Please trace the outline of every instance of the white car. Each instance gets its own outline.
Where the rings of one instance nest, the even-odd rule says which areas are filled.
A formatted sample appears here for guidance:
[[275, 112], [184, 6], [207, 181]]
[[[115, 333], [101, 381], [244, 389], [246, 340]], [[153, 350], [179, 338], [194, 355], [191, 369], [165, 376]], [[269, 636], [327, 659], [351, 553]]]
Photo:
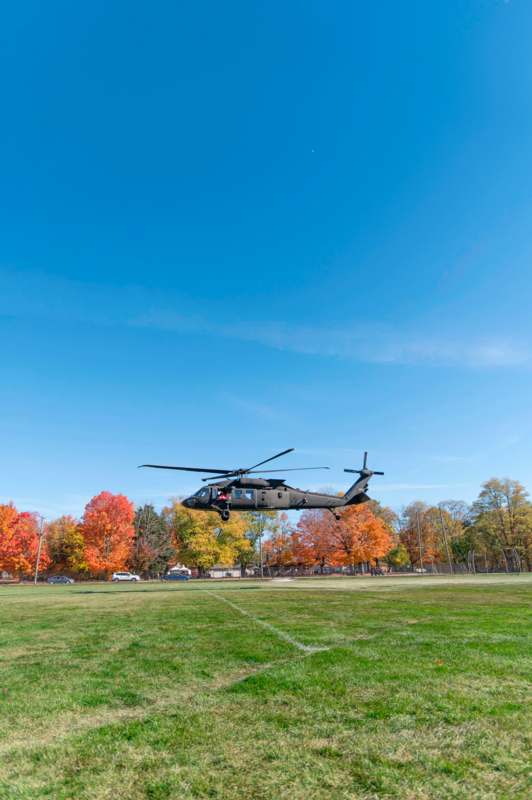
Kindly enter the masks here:
[[137, 582], [141, 580], [139, 576], [135, 574], [128, 572], [115, 572], [112, 576], [112, 581], [115, 582], [123, 581], [130, 582]]

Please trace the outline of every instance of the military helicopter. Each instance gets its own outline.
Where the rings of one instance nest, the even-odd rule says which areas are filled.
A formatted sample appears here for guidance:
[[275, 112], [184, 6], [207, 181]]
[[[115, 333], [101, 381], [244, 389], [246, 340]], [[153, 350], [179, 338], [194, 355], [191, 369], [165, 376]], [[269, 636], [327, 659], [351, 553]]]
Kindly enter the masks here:
[[140, 467], [206, 473], [219, 477], [206, 477], [201, 480], [209, 483], [194, 494], [182, 501], [183, 506], [192, 509], [218, 512], [223, 521], [229, 521], [231, 510], [245, 511], [265, 509], [280, 510], [327, 509], [339, 520], [337, 508], [363, 503], [370, 499], [366, 493], [370, 478], [374, 475], [383, 475], [384, 473], [367, 469], [367, 452], [364, 453], [363, 465], [361, 469], [344, 469], [345, 472], [359, 474], [358, 478], [342, 497], [324, 493], [305, 491], [285, 484], [285, 480], [280, 478], [248, 477], [255, 474], [261, 475], [281, 472], [324, 469], [330, 467], [306, 467], [283, 470], [263, 470], [258, 468], [288, 453], [293, 452], [295, 448], [290, 448], [248, 468], [222, 469], [144, 464]]

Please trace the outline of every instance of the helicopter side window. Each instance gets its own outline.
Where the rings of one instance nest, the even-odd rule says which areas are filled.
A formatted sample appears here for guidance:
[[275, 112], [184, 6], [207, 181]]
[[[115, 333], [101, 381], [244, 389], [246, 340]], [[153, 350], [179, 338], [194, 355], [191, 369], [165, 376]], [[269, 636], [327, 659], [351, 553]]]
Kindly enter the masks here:
[[234, 500], [253, 504], [255, 500], [255, 489], [235, 489], [233, 494]]

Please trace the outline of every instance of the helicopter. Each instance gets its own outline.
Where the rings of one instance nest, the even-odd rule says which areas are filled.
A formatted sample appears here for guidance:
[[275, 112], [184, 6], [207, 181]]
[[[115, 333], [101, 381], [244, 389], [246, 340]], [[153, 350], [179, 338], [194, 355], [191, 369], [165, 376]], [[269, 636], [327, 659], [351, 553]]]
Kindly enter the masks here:
[[218, 512], [223, 521], [229, 521], [231, 511], [327, 509], [339, 520], [338, 508], [363, 503], [370, 499], [366, 493], [370, 478], [374, 475], [383, 475], [383, 472], [370, 470], [367, 466], [367, 452], [364, 453], [362, 469], [344, 469], [345, 472], [359, 474], [358, 478], [344, 495], [337, 496], [324, 493], [307, 491], [287, 485], [282, 478], [249, 477], [251, 476], [294, 471], [329, 469], [329, 467], [306, 467], [285, 469], [263, 470], [258, 468], [293, 451], [295, 448], [289, 448], [248, 468], [220, 469], [152, 464], [142, 464], [141, 468], [167, 469], [202, 473], [217, 476], [201, 478], [207, 485], [182, 501], [183, 506], [191, 509]]

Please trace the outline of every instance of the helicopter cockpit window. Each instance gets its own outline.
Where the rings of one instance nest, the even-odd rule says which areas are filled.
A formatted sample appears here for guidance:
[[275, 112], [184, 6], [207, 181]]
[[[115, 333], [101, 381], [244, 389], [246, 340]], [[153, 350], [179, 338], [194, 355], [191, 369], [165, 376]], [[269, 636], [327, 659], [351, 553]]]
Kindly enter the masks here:
[[208, 496], [210, 491], [208, 488], [204, 487], [197, 492], [195, 496], [200, 497], [206, 497]]

